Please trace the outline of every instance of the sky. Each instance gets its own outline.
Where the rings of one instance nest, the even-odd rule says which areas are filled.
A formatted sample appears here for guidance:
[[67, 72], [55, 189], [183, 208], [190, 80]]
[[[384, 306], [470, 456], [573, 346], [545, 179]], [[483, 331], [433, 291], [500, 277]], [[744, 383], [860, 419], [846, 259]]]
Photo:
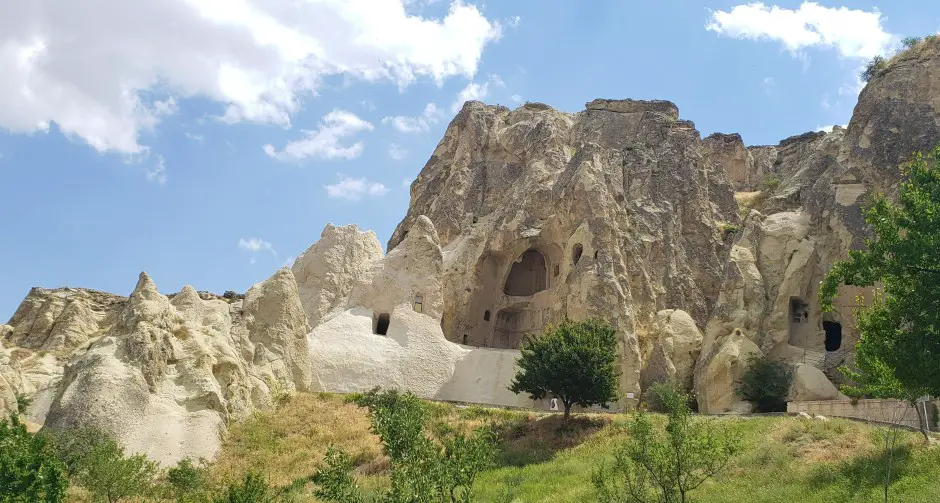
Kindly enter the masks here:
[[0, 2], [0, 263], [0, 322], [7, 320], [31, 287], [85, 287], [129, 295], [140, 272], [146, 270], [165, 294], [189, 285], [208, 291], [245, 290], [274, 273], [315, 242], [326, 224], [354, 224], [375, 232], [383, 246], [409, 206], [409, 184], [421, 170], [462, 102], [472, 99], [514, 107], [531, 100], [575, 113], [593, 98], [665, 99], [677, 103], [682, 118], [694, 121], [701, 134], [739, 132], [747, 144], [774, 144], [791, 135], [848, 123], [860, 89], [859, 68], [873, 56], [892, 54], [906, 36], [922, 36], [940, 31], [940, 2], [921, 0], [751, 3], [722, 1], [524, 0], [482, 2], [437, 0], [34, 0]]

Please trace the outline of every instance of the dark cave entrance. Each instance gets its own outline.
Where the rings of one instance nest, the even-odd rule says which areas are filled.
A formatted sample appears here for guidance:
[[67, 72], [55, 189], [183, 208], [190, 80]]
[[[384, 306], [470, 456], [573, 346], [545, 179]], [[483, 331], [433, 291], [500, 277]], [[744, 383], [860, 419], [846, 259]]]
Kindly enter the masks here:
[[518, 260], [513, 263], [504, 287], [504, 294], [512, 296], [530, 296], [547, 288], [547, 270], [545, 256], [536, 249], [528, 249]]
[[825, 350], [830, 352], [839, 350], [842, 342], [842, 327], [840, 323], [832, 321], [823, 321], [822, 325], [825, 332]]
[[375, 334], [382, 335], [387, 335], [388, 330], [390, 322], [390, 315], [387, 313], [380, 313], [376, 321], [375, 328]]

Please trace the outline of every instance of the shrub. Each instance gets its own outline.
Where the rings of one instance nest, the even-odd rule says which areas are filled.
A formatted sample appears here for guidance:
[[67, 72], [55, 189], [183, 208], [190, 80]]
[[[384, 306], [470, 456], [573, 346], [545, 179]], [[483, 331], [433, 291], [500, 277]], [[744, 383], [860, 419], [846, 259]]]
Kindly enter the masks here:
[[914, 47], [918, 45], [922, 40], [921, 38], [917, 37], [905, 37], [901, 42], [904, 47], [909, 49]]
[[697, 409], [697, 402], [691, 393], [687, 393], [681, 385], [673, 379], [669, 381], [659, 382], [653, 384], [643, 391], [641, 398], [641, 403], [645, 405], [647, 410], [653, 412], [666, 413], [668, 411], [664, 402], [664, 397], [668, 397], [678, 393], [684, 393], [688, 398], [687, 406], [693, 411]]
[[158, 464], [147, 459], [146, 455], [138, 454], [126, 457], [123, 447], [103, 432], [94, 428], [83, 427], [53, 433], [49, 435], [58, 454], [74, 481], [94, 495], [96, 499], [112, 503], [132, 498], [141, 498], [151, 495], [155, 488], [153, 480], [158, 471]]
[[178, 463], [175, 467], [171, 467], [167, 473], [167, 483], [169, 484], [173, 497], [180, 503], [196, 499], [195, 495], [199, 493], [205, 486], [205, 474], [203, 469], [195, 465], [190, 458], [185, 458]]
[[[356, 403], [369, 409], [372, 431], [380, 437], [385, 452], [390, 459], [391, 479], [390, 488], [374, 501], [423, 503], [470, 502], [472, 497], [472, 487], [477, 475], [492, 464], [495, 456], [495, 437], [490, 428], [480, 428], [469, 434], [452, 430], [440, 430], [440, 440], [433, 440], [426, 432], [429, 414], [428, 405], [411, 393], [400, 393], [394, 390], [382, 392], [377, 388], [356, 398]], [[330, 446], [324, 462], [311, 479], [316, 486], [315, 496], [323, 500], [345, 503], [360, 503], [363, 497], [351, 474], [352, 461], [349, 455]]]
[[751, 356], [748, 361], [748, 367], [744, 374], [737, 390], [743, 399], [753, 402], [757, 412], [777, 412], [786, 411], [786, 400], [793, 378], [793, 368], [785, 362], [772, 359], [766, 356]]
[[598, 494], [597, 500], [611, 503], [624, 501], [669, 503], [689, 501], [687, 494], [701, 485], [705, 480], [722, 472], [739, 449], [741, 442], [740, 437], [719, 428], [717, 423], [694, 418], [688, 404], [691, 397], [676, 386], [660, 386], [658, 395], [668, 415], [668, 422], [664, 430], [655, 427], [647, 414], [642, 409], [635, 412], [629, 428], [631, 434], [616, 453], [614, 463], [610, 470], [603, 466], [591, 475]]
[[27, 408], [31, 405], [32, 399], [27, 396], [23, 394], [16, 394], [15, 397], [17, 408], [18, 413], [22, 414], [26, 412]]
[[241, 484], [231, 485], [226, 489], [226, 494], [215, 499], [213, 503], [267, 503], [275, 501], [268, 484], [265, 478], [261, 475], [250, 471], [244, 478]]
[[876, 56], [867, 63], [860, 76], [864, 82], [869, 82], [874, 77], [880, 74], [887, 66], [887, 60], [881, 56]]
[[778, 175], [774, 174], [769, 174], [763, 177], [759, 185], [759, 191], [766, 193], [772, 193], [776, 191], [779, 187], [782, 181]]
[[17, 417], [13, 415], [9, 420], [0, 420], [0, 503], [27, 503], [38, 502], [57, 503], [64, 500], [68, 484], [64, 465], [56, 456], [46, 437], [41, 435], [31, 435]]

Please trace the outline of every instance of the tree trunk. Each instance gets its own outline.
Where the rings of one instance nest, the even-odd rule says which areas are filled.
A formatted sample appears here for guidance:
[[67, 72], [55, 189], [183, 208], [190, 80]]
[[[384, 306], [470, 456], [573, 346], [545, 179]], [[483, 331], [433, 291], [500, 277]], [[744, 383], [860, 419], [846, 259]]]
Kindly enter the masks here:
[[563, 401], [564, 411], [564, 422], [568, 422], [570, 416], [570, 412], [571, 404], [567, 401]]

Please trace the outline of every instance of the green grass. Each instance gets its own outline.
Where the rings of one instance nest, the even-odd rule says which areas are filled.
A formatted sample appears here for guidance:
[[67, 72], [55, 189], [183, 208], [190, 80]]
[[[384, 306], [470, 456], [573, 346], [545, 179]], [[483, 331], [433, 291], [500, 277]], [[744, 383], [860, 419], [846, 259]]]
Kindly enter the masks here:
[[[880, 450], [880, 429], [852, 421], [836, 419], [827, 422], [786, 417], [718, 419], [743, 434], [743, 448], [727, 472], [691, 493], [695, 501], [714, 503], [764, 502], [859, 503], [883, 501], [882, 486], [884, 464]], [[440, 428], [471, 428], [484, 423], [496, 424], [501, 438], [498, 466], [479, 477], [474, 501], [506, 503], [595, 501], [591, 473], [603, 462], [610, 462], [618, 445], [628, 438], [628, 416], [595, 414], [577, 415], [571, 427], [563, 429], [558, 415], [503, 410], [474, 406], [462, 408], [436, 403], [432, 405], [432, 432]], [[354, 454], [361, 483], [371, 489], [385, 485], [387, 468], [376, 438], [369, 433], [366, 412], [334, 396], [299, 395], [274, 412], [262, 413], [231, 429], [215, 466], [210, 469], [216, 480], [232, 480], [249, 468], [265, 471], [276, 483], [284, 483], [311, 473], [331, 441]], [[933, 503], [940, 501], [940, 447], [926, 447], [918, 434], [904, 432], [900, 440], [890, 502]], [[315, 501], [311, 496], [296, 501]]]

